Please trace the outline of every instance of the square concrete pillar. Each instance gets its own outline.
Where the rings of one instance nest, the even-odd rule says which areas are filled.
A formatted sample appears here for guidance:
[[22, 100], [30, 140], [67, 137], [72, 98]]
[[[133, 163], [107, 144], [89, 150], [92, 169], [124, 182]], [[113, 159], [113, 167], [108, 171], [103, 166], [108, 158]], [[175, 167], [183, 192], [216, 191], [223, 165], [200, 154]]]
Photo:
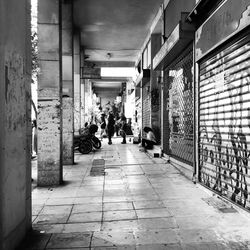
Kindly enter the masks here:
[[82, 105], [81, 98], [81, 93], [80, 74], [80, 32], [79, 30], [75, 30], [74, 37], [74, 130], [75, 134], [78, 134], [79, 129], [82, 127], [82, 120], [83, 122], [81, 111], [81, 103]]
[[1, 126], [0, 133], [0, 250], [7, 250], [14, 249], [25, 236], [26, 232], [31, 228], [31, 117], [31, 98], [31, 60], [30, 53], [31, 49], [30, 28], [30, 1], [26, 0], [14, 1], [16, 0], [10, 0], [6, 1], [0, 1], [0, 84], [0, 122]]
[[62, 44], [62, 92], [62, 116], [63, 146], [62, 150], [63, 164], [66, 165], [72, 165], [74, 162], [74, 148], [73, 144], [74, 120], [74, 92], [73, 94], [74, 84], [73, 67], [74, 63], [73, 58], [73, 10], [72, 1], [63, 1], [62, 6], [61, 22], [62, 24], [61, 40]]
[[[157, 78], [162, 75], [160, 71], [155, 71], [151, 69], [150, 75], [150, 79], [151, 99], [151, 126], [153, 129], [158, 143], [162, 142], [161, 141], [161, 118], [162, 120], [161, 113], [161, 85], [158, 83]], [[161, 47], [161, 38], [162, 40], [161, 34], [152, 34], [151, 37], [151, 66], [153, 63], [153, 59]]]
[[38, 132], [38, 186], [44, 186], [59, 185], [62, 181], [62, 114], [61, 110], [62, 106], [62, 61], [61, 63], [60, 23], [61, 1], [57, 0], [45, 0], [41, 1], [38, 1], [38, 43], [40, 73], [38, 77], [38, 118], [37, 122]]

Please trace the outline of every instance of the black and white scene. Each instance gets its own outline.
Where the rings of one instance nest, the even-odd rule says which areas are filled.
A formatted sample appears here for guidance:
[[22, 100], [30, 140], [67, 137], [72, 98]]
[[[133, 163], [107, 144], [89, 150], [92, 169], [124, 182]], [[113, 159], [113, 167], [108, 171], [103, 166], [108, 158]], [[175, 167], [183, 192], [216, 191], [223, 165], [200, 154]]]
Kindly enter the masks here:
[[0, 215], [0, 250], [250, 250], [250, 0], [0, 0]]

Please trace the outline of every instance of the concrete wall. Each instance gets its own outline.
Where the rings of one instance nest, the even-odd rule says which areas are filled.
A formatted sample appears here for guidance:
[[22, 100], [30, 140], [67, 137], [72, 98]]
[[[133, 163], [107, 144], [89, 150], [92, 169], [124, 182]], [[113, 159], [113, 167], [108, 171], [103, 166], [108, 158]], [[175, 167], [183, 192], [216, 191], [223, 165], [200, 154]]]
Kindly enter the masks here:
[[[7, 250], [13, 249], [22, 239], [27, 231], [31, 226], [31, 151], [30, 90], [31, 79], [30, 72], [31, 67], [30, 60], [30, 2], [27, 0], [7, 0], [9, 1], [0, 0], [0, 93], [0, 122], [1, 126], [0, 135], [0, 249]], [[10, 13], [16, 13], [11, 16]]]
[[74, 152], [73, 141], [74, 119], [74, 90], [73, 85], [74, 81], [73, 72], [73, 22], [72, 24], [73, 19], [72, 12], [73, 9], [72, 2], [67, 2], [62, 4], [62, 12], [61, 16], [62, 30], [61, 35], [62, 35], [61, 39], [62, 45], [62, 89], [63, 93], [62, 104], [62, 111], [63, 141], [63, 145], [62, 149], [63, 153], [62, 155], [63, 159], [63, 165], [70, 165], [74, 163]]
[[81, 125], [82, 122], [81, 119], [81, 98], [82, 92], [80, 80], [80, 33], [79, 31], [75, 31], [74, 36], [74, 47], [73, 45], [74, 53], [74, 99], [74, 131], [77, 133], [82, 126]]
[[61, 110], [62, 96], [62, 65], [61, 58], [60, 25], [60, 1], [56, 0], [45, 0], [41, 1], [38, 1], [38, 41], [40, 72], [38, 79], [38, 118], [37, 122], [38, 130], [38, 185], [40, 186], [59, 185], [62, 181], [62, 114]]
[[178, 23], [181, 18], [181, 12], [189, 12], [192, 10], [196, 3], [195, 4], [195, 0], [171, 0], [165, 10], [165, 36], [168, 37], [172, 32]]

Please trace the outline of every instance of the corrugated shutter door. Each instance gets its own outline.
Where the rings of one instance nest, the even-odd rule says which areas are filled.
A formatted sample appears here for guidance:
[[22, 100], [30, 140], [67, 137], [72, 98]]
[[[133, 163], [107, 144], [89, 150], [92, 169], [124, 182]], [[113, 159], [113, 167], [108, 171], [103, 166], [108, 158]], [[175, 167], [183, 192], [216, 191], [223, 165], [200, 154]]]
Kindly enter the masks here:
[[[184, 55], [184, 52], [181, 57], [177, 61], [177, 63], [174, 63], [167, 68], [165, 72], [166, 76], [167, 83], [168, 93], [164, 95], [169, 97], [169, 108], [165, 112], [169, 113], [163, 117], [169, 121], [163, 126], [167, 126], [166, 131], [169, 131], [169, 152], [171, 156], [176, 158], [191, 165], [192, 165], [193, 161], [193, 95], [192, 91], [193, 87], [193, 80], [192, 73], [193, 59], [192, 52], [189, 48]], [[167, 147], [167, 142], [165, 142], [165, 143]]]
[[164, 70], [164, 84], [162, 90], [162, 94], [163, 102], [162, 100], [163, 118], [163, 127], [162, 129], [163, 133], [162, 137], [163, 143], [163, 149], [164, 153], [169, 154], [170, 154], [169, 149], [169, 108], [168, 110], [169, 104], [169, 95], [167, 83], [167, 74]]
[[[147, 83], [144, 87], [143, 85], [142, 94], [142, 98], [143, 102], [142, 109], [142, 130], [146, 126], [149, 126], [150, 128], [150, 118], [151, 114], [150, 101], [150, 91], [148, 90], [150, 86], [150, 83]], [[146, 138], [146, 134], [142, 131], [144, 138], [145, 136]]]
[[200, 97], [199, 110], [200, 115], [199, 128], [199, 176], [200, 182], [246, 208], [250, 209], [249, 189], [250, 181], [249, 151], [250, 141], [250, 41], [249, 35], [228, 46], [209, 59], [200, 64], [200, 74], [199, 93]]

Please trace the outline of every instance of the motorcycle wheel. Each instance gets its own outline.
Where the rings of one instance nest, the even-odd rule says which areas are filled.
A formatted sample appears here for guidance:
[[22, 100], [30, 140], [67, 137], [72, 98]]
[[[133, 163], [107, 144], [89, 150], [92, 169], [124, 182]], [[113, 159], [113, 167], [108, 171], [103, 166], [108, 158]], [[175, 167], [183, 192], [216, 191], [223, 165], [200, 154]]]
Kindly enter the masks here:
[[81, 141], [79, 145], [79, 149], [78, 147], [79, 152], [83, 154], [87, 154], [91, 152], [92, 150], [92, 143], [90, 141], [86, 140], [85, 141]]
[[97, 149], [100, 149], [102, 145], [100, 140], [96, 137], [95, 136], [93, 137], [92, 138], [93, 147]]

